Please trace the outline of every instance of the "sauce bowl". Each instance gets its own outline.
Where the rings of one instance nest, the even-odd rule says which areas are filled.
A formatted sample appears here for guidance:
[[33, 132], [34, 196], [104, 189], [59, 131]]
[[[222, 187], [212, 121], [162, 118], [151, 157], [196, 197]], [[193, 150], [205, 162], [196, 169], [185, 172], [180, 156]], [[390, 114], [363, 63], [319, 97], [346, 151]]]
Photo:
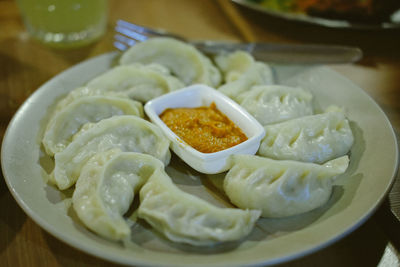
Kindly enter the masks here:
[[[264, 137], [265, 133], [264, 129], [258, 121], [238, 104], [217, 90], [205, 85], [200, 84], [197, 84], [166, 94], [147, 102], [144, 108], [145, 112], [151, 121], [160, 127], [166, 136], [171, 142], [171, 149], [185, 162], [194, 169], [202, 173], [209, 174], [214, 174], [224, 172], [230, 168], [229, 156], [233, 154], [255, 154], [259, 147], [261, 139]], [[210, 153], [204, 153], [200, 152], [189, 145], [178, 136], [160, 119], [159, 115], [165, 110], [169, 108], [192, 108], [204, 106], [210, 106], [213, 101], [216, 105], [217, 109], [227, 116], [233, 123], [241, 129], [248, 139], [241, 143], [221, 151]]]

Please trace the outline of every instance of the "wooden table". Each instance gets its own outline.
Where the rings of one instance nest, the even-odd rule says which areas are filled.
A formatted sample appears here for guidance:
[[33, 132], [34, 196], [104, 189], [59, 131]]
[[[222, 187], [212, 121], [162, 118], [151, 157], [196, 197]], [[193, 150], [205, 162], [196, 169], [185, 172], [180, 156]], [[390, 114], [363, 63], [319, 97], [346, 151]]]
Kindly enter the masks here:
[[[400, 30], [380, 31], [366, 31], [331, 29], [272, 18], [238, 6], [228, 1], [164, 0], [149, 0], [145, 1], [121, 0], [110, 1], [110, 10], [107, 34], [98, 42], [90, 46], [78, 50], [60, 51], [49, 49], [31, 40], [25, 31], [15, 2], [10, 0], [0, 0], [0, 137], [2, 138], [9, 121], [18, 108], [30, 94], [46, 81], [62, 71], [81, 61], [112, 50], [113, 25], [118, 18], [129, 20], [143, 25], [164, 28], [193, 39], [219, 39], [249, 41], [264, 41], [298, 43], [322, 43], [360, 46], [364, 52], [364, 59], [355, 65], [337, 65], [332, 67], [367, 91], [383, 109], [391, 121], [396, 131], [400, 130]], [[42, 229], [25, 214], [17, 204], [6, 187], [4, 179], [0, 179], [0, 266], [108, 266], [112, 264], [81, 252], [59, 241]], [[338, 242], [316, 253], [283, 265], [284, 266], [400, 266], [400, 260], [398, 252], [400, 248], [400, 223], [396, 218], [400, 203], [400, 184], [395, 184], [387, 200], [371, 218], [357, 230]]]

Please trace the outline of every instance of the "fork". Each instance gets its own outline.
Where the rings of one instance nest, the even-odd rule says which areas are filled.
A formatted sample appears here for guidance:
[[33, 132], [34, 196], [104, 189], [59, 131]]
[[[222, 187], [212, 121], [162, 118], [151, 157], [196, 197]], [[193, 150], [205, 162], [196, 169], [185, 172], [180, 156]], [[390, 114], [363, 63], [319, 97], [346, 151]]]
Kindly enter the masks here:
[[170, 33], [163, 29], [158, 29], [150, 28], [131, 23], [123, 20], [118, 20], [115, 29], [117, 33], [114, 37], [115, 41], [114, 40], [114, 45], [118, 50], [123, 51], [134, 45], [138, 42], [142, 42], [152, 37], [169, 37], [177, 39], [186, 42], [187, 40], [181, 36], [176, 34]]
[[223, 51], [229, 52], [233, 52], [237, 50], [244, 50], [253, 55], [257, 60], [282, 63], [334, 64], [355, 62], [362, 58], [362, 52], [359, 48], [355, 47], [332, 45], [306, 44], [307, 45], [297, 44], [256, 43], [238, 43], [223, 41], [214, 41], [210, 40], [204, 41], [190, 41], [179, 35], [167, 31], [163, 29], [157, 29], [145, 27], [122, 20], [118, 20], [115, 29], [116, 33], [114, 37], [114, 47], [121, 51], [124, 51], [139, 42], [143, 42], [153, 37], [171, 37], [188, 43], [194, 46], [201, 51], [207, 54], [217, 54]]

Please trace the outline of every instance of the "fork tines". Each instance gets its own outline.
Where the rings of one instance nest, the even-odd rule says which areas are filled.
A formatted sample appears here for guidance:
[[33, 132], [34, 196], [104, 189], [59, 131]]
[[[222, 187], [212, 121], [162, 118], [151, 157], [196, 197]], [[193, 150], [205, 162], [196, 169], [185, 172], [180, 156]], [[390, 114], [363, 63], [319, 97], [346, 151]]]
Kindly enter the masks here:
[[115, 30], [117, 33], [114, 37], [115, 40], [114, 45], [119, 50], [123, 51], [130, 47], [138, 42], [142, 42], [148, 39], [150, 37], [146, 35], [146, 31], [144, 31], [142, 27], [134, 24], [132, 24], [122, 20], [118, 20], [116, 25]]
[[115, 41], [114, 42], [114, 46], [119, 50], [123, 51], [130, 47], [138, 42], [142, 42], [146, 40], [151, 37], [158, 36], [166, 36], [175, 38], [183, 40], [183, 38], [179, 36], [172, 34], [161, 29], [153, 29], [142, 26], [135, 24], [122, 20], [118, 20], [116, 25], [115, 30], [117, 34], [114, 37]]

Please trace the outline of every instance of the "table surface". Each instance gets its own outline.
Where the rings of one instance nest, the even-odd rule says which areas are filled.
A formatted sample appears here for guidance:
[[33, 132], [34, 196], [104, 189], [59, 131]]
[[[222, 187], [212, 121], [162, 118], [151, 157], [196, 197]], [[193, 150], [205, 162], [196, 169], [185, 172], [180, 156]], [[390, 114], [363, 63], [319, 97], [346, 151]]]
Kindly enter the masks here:
[[[370, 31], [334, 29], [287, 21], [272, 17], [244, 8], [226, 0], [213, 1], [209, 0], [149, 0], [145, 1], [121, 0], [110, 1], [110, 7], [107, 33], [100, 41], [87, 47], [76, 50], [62, 51], [49, 49], [30, 39], [23, 26], [15, 1], [7, 0], [0, 0], [0, 140], [12, 116], [27, 97], [45, 82], [60, 72], [81, 61], [113, 50], [113, 27], [117, 19], [125, 19], [142, 25], [167, 29], [191, 39], [209, 39], [295, 43], [322, 43], [358, 46], [364, 51], [364, 58], [356, 64], [336, 65], [330, 67], [347, 77], [370, 94], [386, 113], [397, 133], [400, 129], [400, 30]], [[398, 252], [400, 248], [400, 224], [396, 214], [400, 214], [400, 183], [395, 183], [387, 199], [374, 215], [358, 229], [334, 244], [311, 255], [283, 264], [283, 266], [400, 266], [400, 260]], [[113, 266], [110, 263], [83, 253], [58, 240], [42, 229], [23, 212], [11, 195], [3, 179], [0, 180], [0, 265], [5, 266]]]

